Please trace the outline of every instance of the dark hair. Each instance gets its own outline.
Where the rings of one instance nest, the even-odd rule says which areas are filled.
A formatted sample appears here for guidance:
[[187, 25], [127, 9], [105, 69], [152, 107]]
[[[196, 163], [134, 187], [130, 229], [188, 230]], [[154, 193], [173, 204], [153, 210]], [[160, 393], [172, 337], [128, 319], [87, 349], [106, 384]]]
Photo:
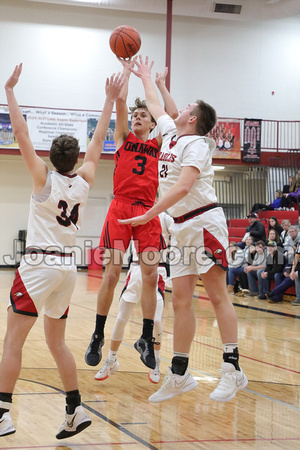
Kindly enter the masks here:
[[260, 245], [264, 246], [265, 248], [265, 242], [261, 240], [257, 240], [259, 241], [255, 242], [255, 246]]
[[[277, 229], [275, 228], [277, 224], [278, 225], [280, 225], [278, 220], [277, 217], [273, 216], [272, 215], [269, 219], [269, 225], [268, 223], [269, 230], [272, 229]], [[272, 218], [275, 222], [275, 225], [274, 226], [272, 226], [270, 225], [270, 221]]]
[[211, 106], [202, 100], [196, 100], [197, 107], [196, 105], [191, 115], [195, 115], [197, 117], [196, 130], [196, 134], [201, 135], [199, 136], [204, 136], [210, 132], [214, 127], [217, 121], [217, 117], [215, 109]]
[[156, 124], [156, 122], [155, 120], [149, 111], [145, 100], [141, 100], [139, 97], [135, 99], [135, 101], [134, 106], [130, 107], [129, 108], [131, 115], [132, 116], [134, 112], [138, 109], [143, 109], [150, 113], [151, 121], [152, 122]]
[[53, 140], [50, 150], [50, 160], [57, 171], [66, 173], [71, 171], [74, 167], [78, 159], [80, 149], [78, 140], [72, 136], [66, 135], [61, 135]]

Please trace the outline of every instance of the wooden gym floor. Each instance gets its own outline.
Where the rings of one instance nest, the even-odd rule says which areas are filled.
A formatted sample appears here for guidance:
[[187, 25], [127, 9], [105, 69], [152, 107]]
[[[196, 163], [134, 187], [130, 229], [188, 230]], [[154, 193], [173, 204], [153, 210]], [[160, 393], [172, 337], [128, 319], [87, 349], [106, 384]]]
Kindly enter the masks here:
[[[133, 346], [141, 331], [142, 319], [140, 305], [137, 305], [127, 326], [124, 339], [118, 354], [120, 365], [119, 370], [104, 381], [95, 381], [94, 376], [97, 370], [85, 364], [84, 355], [94, 328], [97, 291], [101, 282], [101, 272], [79, 271], [76, 288], [72, 300], [67, 327], [67, 342], [76, 359], [83, 405], [93, 422], [89, 428], [78, 435], [63, 441], [56, 440], [55, 436], [64, 418], [65, 401], [60, 379], [53, 360], [45, 344], [42, 317], [38, 319], [28, 338], [24, 348], [21, 374], [16, 387], [11, 414], [17, 430], [15, 434], [0, 438], [0, 449], [15, 449], [137, 450], [146, 448], [163, 450], [224, 449], [300, 449], [300, 308], [285, 302], [281, 304], [270, 304], [265, 301], [232, 297], [239, 320], [239, 336], [240, 362], [249, 380], [248, 388], [239, 392], [234, 400], [226, 404], [210, 401], [209, 394], [217, 385], [222, 359], [222, 348], [217, 325], [211, 305], [203, 288], [199, 287], [195, 293], [194, 304], [197, 320], [197, 329], [190, 356], [190, 371], [199, 383], [198, 389], [159, 404], [150, 404], [147, 399], [162, 384], [154, 385], [147, 379], [148, 370], [141, 362]], [[172, 357], [172, 333], [173, 315], [171, 301], [171, 293], [167, 291], [163, 323], [164, 332], [161, 355], [161, 368], [164, 375]], [[14, 274], [13, 270], [2, 269], [0, 275], [0, 349], [1, 353], [6, 326], [6, 307]], [[103, 363], [108, 352], [111, 334], [118, 308], [118, 298], [126, 276], [122, 272], [106, 327], [106, 343], [103, 350]]]

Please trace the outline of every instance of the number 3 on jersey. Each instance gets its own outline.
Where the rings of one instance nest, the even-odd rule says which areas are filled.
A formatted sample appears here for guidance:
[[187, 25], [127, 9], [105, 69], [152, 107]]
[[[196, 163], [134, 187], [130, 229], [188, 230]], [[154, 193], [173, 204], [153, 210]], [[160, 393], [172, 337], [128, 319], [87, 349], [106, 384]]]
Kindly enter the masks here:
[[135, 174], [142, 175], [144, 173], [147, 160], [147, 158], [143, 156], [139, 156], [139, 155], [134, 158], [137, 161], [139, 161], [137, 165], [139, 167], [137, 168], [133, 168], [132, 171]]
[[160, 178], [166, 178], [168, 175], [168, 166], [167, 164], [163, 164], [160, 171], [159, 176], [160, 174]]

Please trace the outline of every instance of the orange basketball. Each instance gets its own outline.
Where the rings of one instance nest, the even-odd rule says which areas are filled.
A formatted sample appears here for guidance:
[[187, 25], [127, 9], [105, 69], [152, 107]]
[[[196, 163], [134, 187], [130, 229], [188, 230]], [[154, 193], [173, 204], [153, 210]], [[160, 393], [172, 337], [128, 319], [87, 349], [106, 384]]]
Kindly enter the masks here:
[[134, 27], [123, 25], [118, 27], [111, 33], [109, 41], [110, 47], [114, 54], [118, 57], [124, 59], [129, 59], [135, 55], [139, 51], [141, 44], [141, 38], [139, 33]]

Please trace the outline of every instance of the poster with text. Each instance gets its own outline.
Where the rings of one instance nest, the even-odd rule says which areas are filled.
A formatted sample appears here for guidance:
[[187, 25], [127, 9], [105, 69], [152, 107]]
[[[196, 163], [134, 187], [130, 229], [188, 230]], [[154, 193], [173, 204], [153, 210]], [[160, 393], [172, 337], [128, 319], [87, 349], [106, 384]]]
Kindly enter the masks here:
[[[49, 152], [53, 139], [63, 134], [74, 136], [79, 142], [81, 153], [85, 153], [87, 148], [94, 134], [101, 112], [93, 112], [74, 110], [65, 110], [45, 108], [27, 107], [21, 107], [24, 118], [26, 120], [31, 140], [35, 150]], [[7, 149], [18, 149], [19, 145], [13, 133], [8, 108], [4, 105], [0, 105], [0, 148]], [[116, 114], [112, 113], [111, 119], [106, 134], [103, 145], [102, 153], [114, 155], [116, 148], [114, 137], [116, 118]], [[128, 127], [130, 129], [131, 122], [129, 120]]]
[[261, 158], [261, 119], [244, 119], [244, 138], [243, 159], [242, 157], [243, 162], [259, 163]]
[[80, 150], [82, 152], [86, 152], [86, 141], [87, 125], [86, 112], [76, 111], [69, 111], [46, 109], [30, 109], [27, 111], [23, 109], [27, 116], [27, 123], [30, 137], [32, 141], [33, 145], [36, 150], [44, 150], [49, 151], [54, 138], [64, 134], [73, 136], [79, 140]]

